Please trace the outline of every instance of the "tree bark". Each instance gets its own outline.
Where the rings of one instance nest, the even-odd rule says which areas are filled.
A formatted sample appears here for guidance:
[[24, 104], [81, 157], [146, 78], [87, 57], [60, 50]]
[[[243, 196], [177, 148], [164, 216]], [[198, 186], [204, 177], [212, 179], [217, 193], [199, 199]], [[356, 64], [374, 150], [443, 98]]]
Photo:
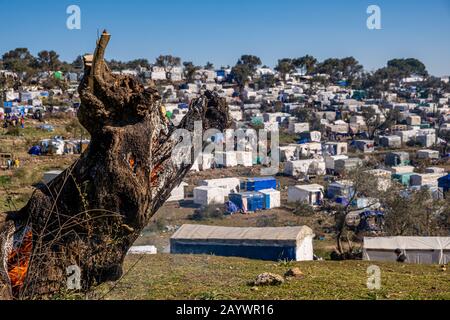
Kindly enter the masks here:
[[[67, 288], [67, 267], [77, 266], [81, 272], [81, 290], [87, 290], [96, 284], [111, 280], [116, 280], [122, 275], [122, 266], [126, 253], [150, 219], [167, 199], [189, 170], [192, 164], [177, 164], [171, 152], [179, 142], [171, 136], [177, 128], [170, 123], [163, 111], [161, 99], [155, 87], [146, 88], [132, 77], [112, 74], [103, 58], [110, 36], [105, 30], [99, 40], [94, 55], [85, 59], [85, 75], [79, 86], [81, 104], [78, 114], [79, 122], [91, 133], [91, 142], [88, 148], [77, 161], [49, 184], [38, 187], [25, 207], [17, 212], [8, 213], [0, 223], [0, 297], [25, 298], [40, 298]], [[222, 131], [230, 125], [228, 107], [223, 99], [210, 92], [192, 101], [188, 112], [179, 128], [192, 129], [194, 121], [202, 121], [202, 129], [216, 128]], [[11, 258], [14, 252], [22, 254], [21, 266], [25, 271], [22, 284], [11, 277], [17, 260]], [[25, 251], [26, 235], [32, 235], [32, 250]]]

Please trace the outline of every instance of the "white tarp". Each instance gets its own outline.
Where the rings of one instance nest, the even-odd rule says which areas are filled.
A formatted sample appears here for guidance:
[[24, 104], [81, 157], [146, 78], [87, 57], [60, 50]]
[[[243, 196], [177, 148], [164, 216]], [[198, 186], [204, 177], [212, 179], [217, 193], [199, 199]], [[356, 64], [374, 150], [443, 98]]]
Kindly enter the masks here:
[[151, 245], [146, 245], [142, 246], [132, 246], [129, 250], [127, 254], [157, 254], [157, 249], [155, 246]]
[[188, 184], [184, 182], [181, 182], [179, 186], [175, 187], [172, 191], [169, 198], [166, 200], [167, 202], [174, 201], [179, 201], [184, 199], [185, 195], [184, 189], [186, 185], [187, 187], [188, 185]]
[[223, 204], [224, 202], [225, 194], [225, 190], [219, 187], [204, 186], [200, 186], [193, 189], [194, 197], [194, 203], [197, 204], [205, 206], [215, 204]]
[[450, 237], [404, 237], [399, 236], [395, 237], [364, 237], [363, 254], [363, 259], [373, 261], [396, 261], [397, 257], [394, 250], [399, 249], [407, 256], [406, 262], [410, 263], [425, 264], [446, 264], [450, 262]]

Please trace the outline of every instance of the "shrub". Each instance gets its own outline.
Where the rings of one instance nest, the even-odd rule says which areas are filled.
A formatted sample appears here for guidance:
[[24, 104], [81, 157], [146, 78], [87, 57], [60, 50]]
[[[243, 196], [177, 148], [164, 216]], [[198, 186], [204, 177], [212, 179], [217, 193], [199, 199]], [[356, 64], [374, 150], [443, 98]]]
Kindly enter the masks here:
[[269, 216], [263, 215], [261, 216], [259, 216], [256, 222], [257, 227], [275, 227], [277, 222], [277, 216], [273, 215]]
[[294, 215], [299, 216], [306, 217], [311, 216], [314, 214], [314, 210], [313, 209], [310, 205], [305, 202], [296, 202], [294, 206], [293, 213]]
[[222, 219], [224, 215], [222, 206], [218, 205], [208, 205], [210, 206], [203, 207], [199, 209], [195, 210], [195, 211], [190, 217], [191, 220], [198, 221], [206, 220], [211, 219]]

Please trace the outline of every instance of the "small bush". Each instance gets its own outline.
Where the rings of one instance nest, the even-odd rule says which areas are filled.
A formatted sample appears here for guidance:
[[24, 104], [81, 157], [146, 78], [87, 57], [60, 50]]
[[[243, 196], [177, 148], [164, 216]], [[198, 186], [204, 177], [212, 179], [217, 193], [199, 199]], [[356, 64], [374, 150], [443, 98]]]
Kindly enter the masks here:
[[0, 186], [6, 186], [10, 184], [11, 182], [11, 177], [7, 176], [0, 176]]
[[12, 127], [14, 126], [11, 126], [7, 128], [6, 134], [12, 136], [20, 136], [20, 130], [18, 126]]
[[277, 216], [273, 215], [269, 216], [263, 215], [258, 217], [256, 223], [257, 227], [275, 227], [277, 223]]
[[149, 224], [148, 229], [148, 231], [153, 232], [157, 232], [164, 231], [166, 227], [167, 223], [165, 219], [161, 218], [158, 218], [153, 221], [153, 222]]
[[294, 204], [293, 215], [305, 217], [311, 216], [314, 214], [314, 210], [313, 209], [310, 205], [305, 202], [298, 202]]
[[211, 219], [222, 219], [224, 215], [222, 206], [216, 205], [210, 205], [196, 210], [190, 217], [191, 220], [197, 221], [201, 221]]

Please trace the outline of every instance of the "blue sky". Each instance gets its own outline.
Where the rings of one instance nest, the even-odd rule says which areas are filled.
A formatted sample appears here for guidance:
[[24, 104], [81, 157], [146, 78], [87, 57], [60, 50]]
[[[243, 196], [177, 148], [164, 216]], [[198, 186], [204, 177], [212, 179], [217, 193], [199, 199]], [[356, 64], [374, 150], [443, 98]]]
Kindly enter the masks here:
[[[97, 33], [105, 28], [113, 35], [106, 57], [124, 60], [144, 57], [152, 61], [160, 54], [173, 54], [200, 65], [211, 60], [216, 66], [233, 65], [241, 54], [254, 54], [260, 56], [264, 64], [274, 66], [279, 58], [312, 54], [320, 60], [330, 57], [355, 56], [369, 71], [381, 67], [391, 58], [414, 57], [423, 61], [431, 73], [438, 76], [450, 75], [450, 0], [293, 0], [159, 0], [68, 0], [0, 0], [0, 53], [19, 47], [28, 47], [34, 54], [43, 49], [52, 49], [60, 53], [62, 59], [72, 61], [76, 56], [93, 50]], [[81, 9], [81, 30], [67, 30], [66, 25], [66, 7], [76, 3]], [[371, 3], [381, 7], [382, 30], [368, 30], [366, 26], [367, 15], [366, 10]]]

